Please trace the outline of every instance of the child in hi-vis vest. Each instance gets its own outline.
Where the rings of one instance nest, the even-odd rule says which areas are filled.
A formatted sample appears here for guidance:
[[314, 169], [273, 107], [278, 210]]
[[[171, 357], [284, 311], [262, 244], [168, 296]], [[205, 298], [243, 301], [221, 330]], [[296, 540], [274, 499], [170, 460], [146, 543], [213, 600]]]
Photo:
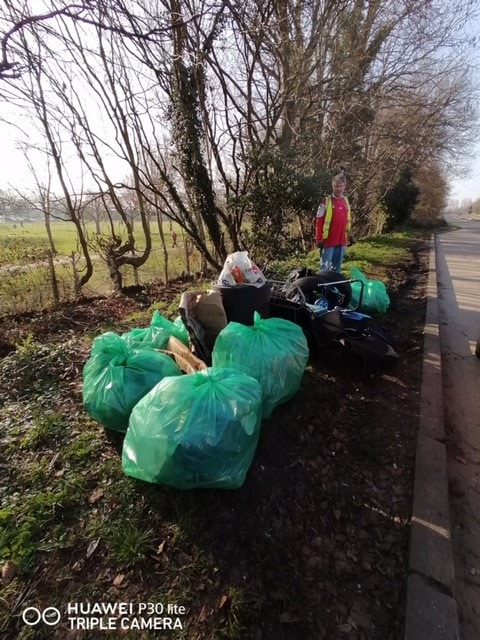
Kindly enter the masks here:
[[346, 176], [341, 172], [332, 179], [332, 195], [323, 199], [317, 210], [315, 235], [316, 245], [320, 250], [320, 270], [333, 270], [337, 272], [341, 272], [346, 247], [354, 243], [351, 233], [351, 212], [348, 198], [344, 195], [346, 187]]

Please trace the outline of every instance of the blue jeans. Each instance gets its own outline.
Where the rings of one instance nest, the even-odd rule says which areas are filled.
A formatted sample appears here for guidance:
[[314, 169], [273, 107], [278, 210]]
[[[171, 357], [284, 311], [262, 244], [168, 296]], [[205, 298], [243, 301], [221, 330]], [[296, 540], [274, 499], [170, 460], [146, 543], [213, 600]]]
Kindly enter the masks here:
[[345, 245], [338, 245], [330, 247], [324, 248], [320, 252], [320, 270], [333, 270], [340, 273], [342, 268], [342, 265], [346, 249]]

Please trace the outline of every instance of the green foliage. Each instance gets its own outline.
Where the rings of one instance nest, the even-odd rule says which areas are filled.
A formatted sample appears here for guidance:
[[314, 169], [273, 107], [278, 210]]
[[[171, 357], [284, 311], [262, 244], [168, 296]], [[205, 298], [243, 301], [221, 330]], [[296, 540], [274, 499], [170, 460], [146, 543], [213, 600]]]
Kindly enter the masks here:
[[390, 231], [409, 220], [414, 210], [420, 194], [420, 190], [413, 180], [411, 168], [405, 165], [400, 170], [393, 186], [389, 188], [383, 199], [386, 217], [384, 231]]
[[42, 458], [37, 461], [33, 461], [24, 467], [18, 468], [17, 479], [19, 485], [24, 487], [28, 490], [34, 487], [38, 490], [44, 489], [49, 483], [49, 477], [51, 473], [50, 462], [47, 458]]
[[331, 177], [325, 171], [311, 176], [304, 174], [299, 167], [299, 159], [294, 151], [285, 154], [272, 150], [252, 152], [248, 160], [255, 178], [249, 190], [242, 198], [242, 205], [251, 218], [251, 228], [244, 233], [244, 240], [257, 261], [261, 263], [274, 259], [283, 259], [303, 250], [303, 240], [310, 242], [313, 237], [314, 211], [323, 191], [329, 188]]
[[331, 184], [332, 174], [324, 170], [319, 170], [313, 175], [309, 175], [297, 174], [296, 188], [291, 195], [290, 202], [291, 206], [298, 210], [309, 213], [316, 209], [319, 203], [320, 199], [331, 191]]
[[47, 259], [49, 249], [48, 244], [46, 239], [35, 237], [30, 237], [23, 229], [18, 236], [13, 228], [14, 235], [4, 235], [0, 236], [0, 265], [21, 264], [27, 264]]
[[182, 294], [178, 294], [171, 303], [167, 303], [163, 301], [157, 301], [149, 307], [144, 314], [144, 322], [146, 319], [149, 323], [155, 310], [158, 310], [161, 314], [163, 316], [173, 321], [179, 315], [179, 310], [178, 312], [181, 295]]
[[[392, 266], [408, 258], [410, 248], [417, 238], [423, 236], [423, 229], [416, 232], [411, 229], [407, 231], [399, 231], [390, 234], [374, 235], [363, 238], [347, 250], [343, 266], [344, 275], [349, 275], [350, 267], [355, 266], [367, 272], [375, 268]], [[319, 253], [317, 249], [300, 257], [296, 256], [285, 260], [273, 260], [269, 263], [266, 275], [271, 279], [284, 281], [292, 270], [304, 266], [315, 271], [319, 269]]]
[[30, 335], [18, 345], [16, 350], [0, 360], [0, 400], [4, 394], [9, 394], [13, 397], [32, 396], [39, 393], [46, 393], [58, 383], [58, 378], [64, 368], [64, 364], [72, 355], [68, 353], [66, 345], [45, 345], [38, 342]]
[[20, 312], [29, 311], [33, 308], [38, 307], [42, 308], [52, 301], [52, 290], [48, 267], [42, 265], [38, 266], [28, 265], [23, 268], [15, 267], [10, 268], [2, 273], [0, 280], [0, 314], [15, 311]]
[[265, 274], [269, 279], [282, 281], [286, 279], [293, 270], [304, 266], [316, 272], [319, 268], [319, 254], [318, 250], [314, 250], [300, 257], [298, 256], [293, 257], [283, 260], [273, 260], [268, 264], [268, 268], [265, 272]]
[[19, 443], [19, 447], [35, 450], [40, 449], [45, 446], [53, 446], [61, 437], [65, 431], [65, 424], [61, 416], [56, 413], [41, 412], [37, 410], [33, 418], [33, 424]]
[[[172, 137], [175, 142], [176, 152], [176, 159], [188, 197], [190, 213], [186, 207], [182, 209], [190, 234], [195, 237], [197, 246], [204, 243], [198, 229], [198, 220], [202, 221], [208, 231], [211, 240], [216, 250], [221, 250], [221, 232], [212, 183], [203, 155], [202, 149], [205, 141], [205, 135], [200, 110], [199, 92], [203, 91], [204, 87], [196, 66], [192, 65], [187, 66], [182, 60], [182, 55], [174, 57], [172, 80], [172, 98], [170, 108], [170, 114], [172, 129]], [[205, 245], [203, 252], [207, 253]]]
[[171, 523], [169, 526], [169, 532], [172, 537], [172, 541], [179, 542], [186, 542], [190, 540], [195, 540], [196, 532], [206, 525], [204, 518], [203, 513], [193, 495], [187, 492], [181, 493], [172, 491], [169, 496], [168, 509], [168, 513]]
[[110, 522], [106, 536], [107, 545], [111, 555], [111, 559], [119, 564], [130, 565], [145, 558], [148, 553], [153, 551], [154, 535], [152, 529], [143, 525], [139, 522], [132, 521], [131, 513], [122, 518], [114, 519]]
[[103, 470], [106, 476], [110, 478], [110, 483], [107, 489], [107, 495], [109, 500], [116, 503], [132, 506], [134, 505], [137, 497], [137, 485], [133, 479], [124, 475], [121, 468], [121, 460], [114, 459], [106, 462]]
[[369, 236], [360, 240], [354, 245], [347, 250], [345, 261], [346, 264], [353, 266], [353, 263], [361, 268], [360, 264], [371, 267], [393, 265], [407, 258], [411, 244], [411, 236], [405, 232], [396, 232], [398, 233]]
[[232, 587], [228, 591], [229, 610], [227, 619], [224, 627], [220, 632], [219, 639], [224, 640], [239, 640], [247, 637], [248, 631], [247, 625], [245, 624], [248, 620], [251, 613], [252, 604], [249, 600], [245, 589]]
[[12, 560], [21, 567], [25, 567], [42, 544], [49, 540], [52, 545], [54, 529], [60, 537], [64, 539], [62, 528], [56, 528], [56, 524], [63, 523], [74, 515], [74, 508], [80, 503], [82, 488], [81, 484], [74, 485], [61, 482], [49, 489], [25, 492], [21, 499], [0, 510], [0, 560]]
[[94, 437], [90, 431], [82, 432], [72, 441], [62, 448], [62, 461], [77, 468], [80, 468], [89, 466], [93, 458], [95, 453], [101, 445], [99, 439]]

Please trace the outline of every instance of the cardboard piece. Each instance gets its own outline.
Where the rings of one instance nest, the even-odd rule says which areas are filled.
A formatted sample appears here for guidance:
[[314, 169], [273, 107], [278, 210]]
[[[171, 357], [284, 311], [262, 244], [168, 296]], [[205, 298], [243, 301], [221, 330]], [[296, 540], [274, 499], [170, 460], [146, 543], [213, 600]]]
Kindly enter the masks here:
[[226, 327], [228, 322], [223, 305], [221, 294], [216, 291], [211, 290], [199, 292], [184, 292], [181, 297], [179, 308], [180, 314], [185, 325], [189, 333], [195, 352], [208, 364], [211, 360], [211, 354], [216, 339], [221, 330]]
[[179, 367], [184, 373], [191, 373], [202, 370], [207, 369], [207, 364], [198, 358], [179, 340], [173, 336], [170, 336], [167, 345], [167, 349], [163, 351], [172, 356]]

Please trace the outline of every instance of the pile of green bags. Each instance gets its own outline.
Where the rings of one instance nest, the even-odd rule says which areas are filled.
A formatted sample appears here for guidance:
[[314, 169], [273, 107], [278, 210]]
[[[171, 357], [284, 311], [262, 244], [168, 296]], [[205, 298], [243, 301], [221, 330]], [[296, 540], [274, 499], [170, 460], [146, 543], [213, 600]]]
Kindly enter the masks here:
[[275, 407], [291, 398], [300, 386], [309, 355], [306, 338], [298, 325], [279, 318], [263, 319], [255, 312], [253, 326], [231, 322], [218, 334], [212, 354], [212, 367], [185, 375], [170, 356], [157, 350], [164, 349], [171, 334], [186, 343], [181, 327], [163, 318], [156, 312], [148, 329], [135, 329], [121, 336], [110, 331], [96, 338], [83, 372], [83, 401], [85, 410], [105, 428], [126, 433], [123, 444], [122, 467], [127, 475], [149, 482], [162, 484], [180, 489], [203, 488], [235, 489], [242, 485], [253, 459], [258, 442], [262, 418], [268, 418]]

